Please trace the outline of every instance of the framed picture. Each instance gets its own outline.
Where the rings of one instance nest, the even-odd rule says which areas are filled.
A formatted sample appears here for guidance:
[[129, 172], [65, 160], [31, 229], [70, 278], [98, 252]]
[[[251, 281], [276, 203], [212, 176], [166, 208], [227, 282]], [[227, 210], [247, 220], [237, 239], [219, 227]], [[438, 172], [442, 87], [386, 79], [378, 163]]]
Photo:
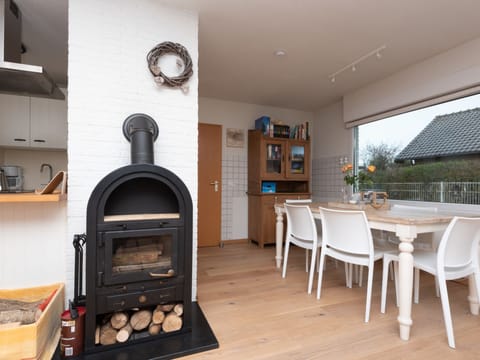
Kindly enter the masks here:
[[240, 147], [240, 148], [244, 146], [245, 138], [245, 134], [244, 129], [239, 129], [227, 128], [226, 131], [226, 146], [229, 147]]

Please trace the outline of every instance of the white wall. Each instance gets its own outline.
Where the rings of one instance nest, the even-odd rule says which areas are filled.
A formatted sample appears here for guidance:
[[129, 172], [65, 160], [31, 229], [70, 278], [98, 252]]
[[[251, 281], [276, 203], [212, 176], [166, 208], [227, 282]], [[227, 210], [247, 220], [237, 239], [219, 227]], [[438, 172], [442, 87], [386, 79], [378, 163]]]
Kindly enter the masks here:
[[[308, 121], [313, 125], [313, 113], [282, 108], [228, 101], [201, 97], [199, 101], [199, 122], [222, 125], [222, 229], [222, 240], [246, 239], [248, 235], [248, 202], [246, 197], [248, 166], [247, 162], [248, 142], [248, 129], [253, 129], [257, 118], [264, 115], [270, 116], [274, 120], [280, 120], [287, 125], [296, 125]], [[226, 147], [226, 132], [227, 128], [241, 129], [245, 132], [245, 143], [243, 148]]]
[[66, 202], [55, 202], [51, 203], [0, 203], [0, 288], [23, 288], [50, 284], [65, 281], [66, 207]]
[[[73, 282], [74, 259], [73, 249], [70, 245], [74, 234], [86, 232], [86, 205], [93, 188], [105, 175], [122, 166], [130, 164], [130, 145], [123, 136], [122, 125], [125, 119], [133, 113], [146, 113], [156, 120], [160, 130], [154, 149], [155, 163], [176, 173], [185, 182], [193, 200], [193, 298], [196, 297], [197, 197], [198, 69], [198, 22], [197, 15], [163, 7], [157, 2], [149, 0], [119, 0], [115, 1], [69, 0], [69, 39], [68, 138], [69, 176], [67, 258], [67, 296], [71, 297]], [[177, 42], [186, 47], [192, 59], [194, 73], [188, 84], [190, 88], [189, 93], [183, 93], [180, 89], [157, 86], [147, 67], [146, 55], [156, 45], [165, 41]], [[165, 72], [174, 74], [178, 73], [177, 69], [167, 68]]]
[[480, 37], [469, 42], [409, 67], [391, 76], [345, 95], [343, 99], [344, 103], [344, 121], [346, 122], [374, 115], [388, 110], [397, 108], [469, 87], [479, 85], [480, 79]]
[[340, 158], [346, 158], [352, 162], [353, 146], [353, 130], [345, 128], [343, 121], [343, 103], [339, 101], [323, 108], [319, 111], [315, 113], [315, 124], [312, 136], [315, 140], [312, 153], [312, 196], [315, 200], [322, 201], [337, 201], [342, 199], [343, 176], [341, 172]]

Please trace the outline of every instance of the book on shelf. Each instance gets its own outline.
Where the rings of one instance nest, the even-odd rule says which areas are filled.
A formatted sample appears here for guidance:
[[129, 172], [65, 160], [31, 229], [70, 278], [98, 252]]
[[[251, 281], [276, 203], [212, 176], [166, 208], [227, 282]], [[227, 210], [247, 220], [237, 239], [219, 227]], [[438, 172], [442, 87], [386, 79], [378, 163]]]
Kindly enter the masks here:
[[303, 140], [309, 140], [310, 138], [310, 130], [309, 123], [308, 121], [301, 124], [295, 126], [291, 128], [290, 133], [290, 139]]

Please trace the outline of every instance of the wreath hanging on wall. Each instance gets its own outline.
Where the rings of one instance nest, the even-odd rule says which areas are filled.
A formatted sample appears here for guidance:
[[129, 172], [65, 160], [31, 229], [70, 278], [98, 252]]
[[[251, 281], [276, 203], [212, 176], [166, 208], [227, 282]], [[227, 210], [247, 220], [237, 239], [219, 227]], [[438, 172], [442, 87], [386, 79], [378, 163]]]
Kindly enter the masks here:
[[[186, 48], [180, 44], [171, 42], [162, 42], [154, 47], [147, 55], [147, 59], [148, 67], [153, 76], [155, 81], [159, 84], [163, 84], [172, 87], [180, 87], [184, 92], [188, 92], [188, 85], [185, 84], [193, 74], [192, 65], [192, 61]], [[173, 54], [177, 56], [177, 66], [183, 67], [183, 71], [179, 75], [171, 77], [165, 75], [157, 64], [160, 57], [166, 54]]]

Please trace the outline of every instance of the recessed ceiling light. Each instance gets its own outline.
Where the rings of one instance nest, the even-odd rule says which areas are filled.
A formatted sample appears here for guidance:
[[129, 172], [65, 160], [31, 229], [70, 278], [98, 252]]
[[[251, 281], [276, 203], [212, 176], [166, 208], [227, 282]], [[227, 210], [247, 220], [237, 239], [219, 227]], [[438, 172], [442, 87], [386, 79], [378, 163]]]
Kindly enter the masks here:
[[274, 55], [279, 57], [283, 56], [286, 56], [286, 51], [281, 49], [277, 50], [274, 53]]

